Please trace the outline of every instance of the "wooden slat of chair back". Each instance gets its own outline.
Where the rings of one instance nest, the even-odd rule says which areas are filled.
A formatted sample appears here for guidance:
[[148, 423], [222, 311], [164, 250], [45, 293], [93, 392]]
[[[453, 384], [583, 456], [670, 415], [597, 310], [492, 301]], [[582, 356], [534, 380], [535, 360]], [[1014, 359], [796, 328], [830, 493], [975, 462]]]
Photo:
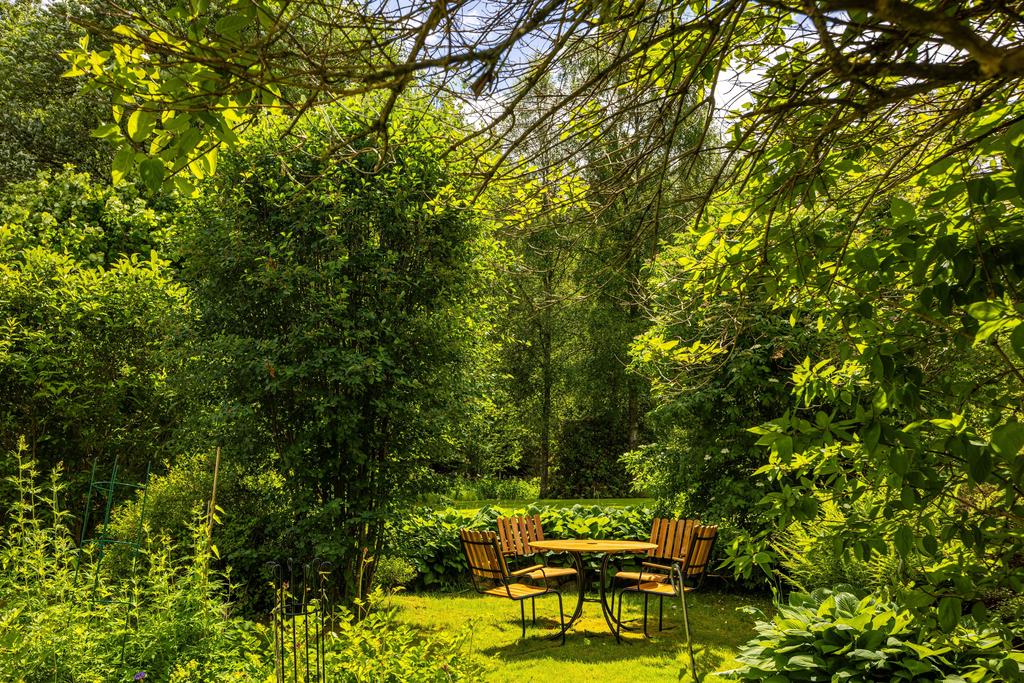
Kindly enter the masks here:
[[657, 548], [648, 551], [648, 555], [652, 558], [670, 562], [675, 558], [684, 557], [688, 550], [693, 532], [700, 524], [699, 520], [681, 519], [655, 518], [652, 523], [650, 542], [657, 544]]
[[498, 517], [497, 524], [503, 553], [507, 555], [524, 556], [535, 554], [537, 551], [531, 546], [531, 542], [544, 540], [544, 536], [539, 515], [526, 516]]
[[501, 580], [507, 577], [507, 568], [502, 555], [499, 551], [498, 540], [494, 532], [461, 529], [459, 533], [465, 554], [471, 571], [475, 576], [491, 580]]
[[687, 577], [702, 577], [707, 572], [708, 566], [711, 561], [711, 554], [717, 535], [718, 527], [713, 525], [695, 526], [691, 539], [686, 557], [685, 567], [684, 571]]

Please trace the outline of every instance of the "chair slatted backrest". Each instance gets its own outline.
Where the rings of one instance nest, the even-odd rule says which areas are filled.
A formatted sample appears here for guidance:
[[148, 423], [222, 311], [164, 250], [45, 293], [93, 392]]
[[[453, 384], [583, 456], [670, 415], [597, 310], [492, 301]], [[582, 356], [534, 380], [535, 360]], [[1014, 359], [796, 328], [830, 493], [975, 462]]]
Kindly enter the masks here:
[[525, 556], [536, 554], [537, 550], [530, 546], [532, 542], [545, 540], [539, 514], [530, 516], [523, 515], [508, 517], [498, 517], [497, 522], [498, 531], [501, 541], [502, 552], [506, 555]]
[[702, 581], [712, 561], [712, 551], [717, 535], [718, 527], [711, 525], [698, 526], [694, 529], [684, 563], [683, 574], [688, 578], [695, 578]]
[[490, 531], [477, 531], [465, 529], [461, 529], [459, 533], [462, 545], [469, 567], [474, 579], [480, 578], [495, 581], [503, 581], [507, 578], [508, 572], [503, 556], [500, 551], [496, 534]]
[[650, 558], [670, 562], [677, 558], [683, 558], [688, 550], [693, 532], [700, 524], [699, 520], [681, 519], [654, 518], [649, 542], [657, 544], [657, 548], [647, 551]]

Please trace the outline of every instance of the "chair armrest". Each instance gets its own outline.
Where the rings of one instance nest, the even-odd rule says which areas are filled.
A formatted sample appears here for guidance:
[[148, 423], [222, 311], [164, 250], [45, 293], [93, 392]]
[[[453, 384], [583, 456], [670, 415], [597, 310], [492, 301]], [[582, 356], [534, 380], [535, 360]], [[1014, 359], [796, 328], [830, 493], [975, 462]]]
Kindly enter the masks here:
[[666, 571], [671, 571], [673, 567], [665, 565], [649, 562], [642, 562], [642, 566], [649, 568], [659, 569]]
[[543, 571], [545, 568], [543, 564], [539, 564], [510, 572], [509, 575], [516, 577], [533, 572], [539, 570]]

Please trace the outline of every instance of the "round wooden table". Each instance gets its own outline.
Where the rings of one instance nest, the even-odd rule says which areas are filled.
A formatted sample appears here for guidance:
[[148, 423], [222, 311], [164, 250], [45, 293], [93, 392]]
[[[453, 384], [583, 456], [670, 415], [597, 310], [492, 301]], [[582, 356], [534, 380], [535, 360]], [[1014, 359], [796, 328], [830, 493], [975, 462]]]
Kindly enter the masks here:
[[585, 571], [582, 554], [603, 554], [599, 578], [600, 596], [599, 600], [605, 620], [611, 632], [619, 639], [616, 619], [611, 608], [607, 603], [606, 587], [608, 562], [613, 554], [639, 554], [657, 548], [657, 544], [644, 541], [629, 541], [582, 539], [564, 539], [558, 540], [531, 541], [530, 545], [535, 549], [554, 552], [568, 553], [572, 556], [579, 579], [578, 599], [576, 608], [572, 616], [559, 633], [566, 631], [581, 617], [586, 588]]

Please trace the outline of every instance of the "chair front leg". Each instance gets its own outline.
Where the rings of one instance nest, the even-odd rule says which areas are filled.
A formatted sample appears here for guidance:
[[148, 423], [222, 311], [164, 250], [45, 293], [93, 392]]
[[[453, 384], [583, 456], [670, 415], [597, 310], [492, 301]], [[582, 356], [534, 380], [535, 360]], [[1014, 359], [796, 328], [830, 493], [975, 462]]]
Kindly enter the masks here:
[[521, 614], [521, 621], [522, 633], [521, 638], [525, 639], [526, 632], [525, 611], [525, 605], [523, 600], [520, 600]]
[[698, 680], [693, 647], [687, 609], [687, 604], [685, 596], [685, 590], [682, 590], [681, 596], [683, 611], [685, 634], [687, 642], [691, 670], [695, 681]]
[[687, 642], [691, 671], [695, 681], [698, 680], [692, 641], [688, 616], [688, 611], [686, 597], [686, 588], [681, 569], [676, 568], [679, 575], [679, 590], [683, 611], [685, 637]]
[[645, 638], [649, 637], [648, 632], [647, 624], [648, 618], [648, 601], [649, 595], [646, 593], [644, 593], [644, 599], [643, 622], [643, 630]]

